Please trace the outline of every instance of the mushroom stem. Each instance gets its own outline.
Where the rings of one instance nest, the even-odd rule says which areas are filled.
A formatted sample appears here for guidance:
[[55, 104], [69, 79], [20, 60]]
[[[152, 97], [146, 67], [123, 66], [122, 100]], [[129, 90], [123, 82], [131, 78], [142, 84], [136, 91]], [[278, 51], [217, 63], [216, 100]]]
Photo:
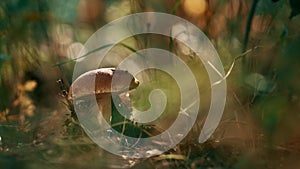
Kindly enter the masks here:
[[[129, 108], [131, 107], [126, 107], [129, 105], [125, 105], [124, 102], [126, 100], [123, 100], [123, 102], [119, 96], [120, 95], [116, 95], [111, 98], [111, 124], [113, 125], [121, 122], [125, 122], [126, 120], [126, 118], [122, 115], [121, 115], [119, 110], [120, 110], [124, 113], [128, 114], [130, 113]], [[120, 125], [113, 127], [116, 130], [120, 132], [124, 132], [125, 126], [124, 126], [125, 124], [121, 125]], [[127, 99], [130, 101], [128, 97]]]
[[97, 95], [97, 101], [99, 108], [100, 114], [101, 112], [103, 117], [110, 125], [111, 121], [111, 110], [112, 112], [111, 106], [112, 102], [111, 101], [111, 93], [105, 93]]

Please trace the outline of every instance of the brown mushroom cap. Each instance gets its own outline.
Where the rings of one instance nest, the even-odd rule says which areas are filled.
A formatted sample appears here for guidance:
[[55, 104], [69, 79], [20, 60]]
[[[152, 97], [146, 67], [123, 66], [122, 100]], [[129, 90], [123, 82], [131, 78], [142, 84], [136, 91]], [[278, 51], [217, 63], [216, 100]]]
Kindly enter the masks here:
[[[72, 84], [69, 90], [68, 99], [71, 100], [84, 96], [85, 96], [93, 94], [99, 95], [97, 94], [102, 94], [115, 92], [119, 92], [123, 90], [129, 89], [129, 90], [136, 88], [139, 84], [139, 83], [128, 71], [120, 70], [113, 68], [100, 68], [102, 69], [98, 69], [90, 71], [89, 71], [79, 76]], [[114, 81], [113, 83], [112, 85], [112, 81]], [[129, 84], [129, 88], [128, 87]]]

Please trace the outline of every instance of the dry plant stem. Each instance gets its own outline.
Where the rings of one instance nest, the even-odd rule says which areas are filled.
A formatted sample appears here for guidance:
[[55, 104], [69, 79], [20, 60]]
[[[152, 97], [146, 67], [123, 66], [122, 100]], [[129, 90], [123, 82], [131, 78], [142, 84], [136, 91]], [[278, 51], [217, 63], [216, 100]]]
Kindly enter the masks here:
[[[259, 1], [260, 0], [253, 0], [249, 15], [247, 21], [245, 33], [243, 47], [243, 52], [245, 52], [248, 44], [249, 36], [251, 29], [252, 22], [255, 12], [257, 5]], [[248, 65], [249, 59], [246, 57], [244, 57], [242, 63], [243, 61], [243, 71], [244, 75], [246, 73], [248, 69]]]

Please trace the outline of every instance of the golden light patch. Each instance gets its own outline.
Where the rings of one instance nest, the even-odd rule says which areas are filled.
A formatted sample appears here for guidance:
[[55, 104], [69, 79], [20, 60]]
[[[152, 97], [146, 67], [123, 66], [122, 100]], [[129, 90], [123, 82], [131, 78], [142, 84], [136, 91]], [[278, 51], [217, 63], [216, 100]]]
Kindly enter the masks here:
[[202, 14], [206, 11], [207, 7], [207, 2], [204, 0], [185, 0], [183, 3], [183, 8], [184, 10], [188, 15], [195, 16]]
[[32, 91], [36, 88], [37, 84], [37, 82], [33, 80], [28, 80], [30, 81], [26, 81], [26, 83], [24, 85], [24, 90], [27, 91]]

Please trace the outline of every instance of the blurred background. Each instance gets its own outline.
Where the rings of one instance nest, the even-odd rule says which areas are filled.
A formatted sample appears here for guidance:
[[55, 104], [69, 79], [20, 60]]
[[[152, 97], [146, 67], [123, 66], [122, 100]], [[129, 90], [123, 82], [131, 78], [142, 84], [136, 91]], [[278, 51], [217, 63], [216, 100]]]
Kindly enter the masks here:
[[[253, 168], [281, 168], [294, 169], [300, 167], [300, 97], [300, 57], [298, 51], [300, 44], [300, 0], [194, 0], [72, 0], [64, 1], [56, 0], [1, 0], [0, 5], [0, 169], [24, 168], [28, 169], [43, 168], [47, 169], [66, 168], [184, 168], [198, 169], [202, 168], [221, 169], [234, 168], [238, 169]], [[80, 50], [91, 35], [107, 23], [129, 14], [148, 11], [169, 13], [186, 19], [201, 29], [207, 36], [220, 55], [227, 77], [227, 102], [221, 123], [211, 138], [205, 144], [199, 144], [197, 140], [210, 105], [210, 86], [207, 73], [201, 62], [190, 49], [180, 42], [158, 35], [139, 35], [125, 40], [111, 49], [101, 67], [115, 66], [132, 53], [138, 50], [153, 47], [168, 50], [178, 55], [192, 70], [197, 80], [201, 97], [201, 104], [197, 123], [189, 134], [178, 146], [162, 155], [142, 160], [117, 157], [101, 149], [87, 137], [73, 118], [71, 109], [66, 103], [63, 90], [67, 90], [72, 81], [72, 71]], [[163, 118], [153, 124], [165, 129], [175, 120], [179, 106], [179, 90], [174, 80], [165, 73], [150, 69], [137, 77], [151, 84], [141, 86], [131, 96], [133, 105], [142, 110], [149, 108], [148, 95], [152, 89], [148, 86], [160, 86], [169, 98]], [[62, 79], [65, 85], [57, 84], [57, 79]]]

